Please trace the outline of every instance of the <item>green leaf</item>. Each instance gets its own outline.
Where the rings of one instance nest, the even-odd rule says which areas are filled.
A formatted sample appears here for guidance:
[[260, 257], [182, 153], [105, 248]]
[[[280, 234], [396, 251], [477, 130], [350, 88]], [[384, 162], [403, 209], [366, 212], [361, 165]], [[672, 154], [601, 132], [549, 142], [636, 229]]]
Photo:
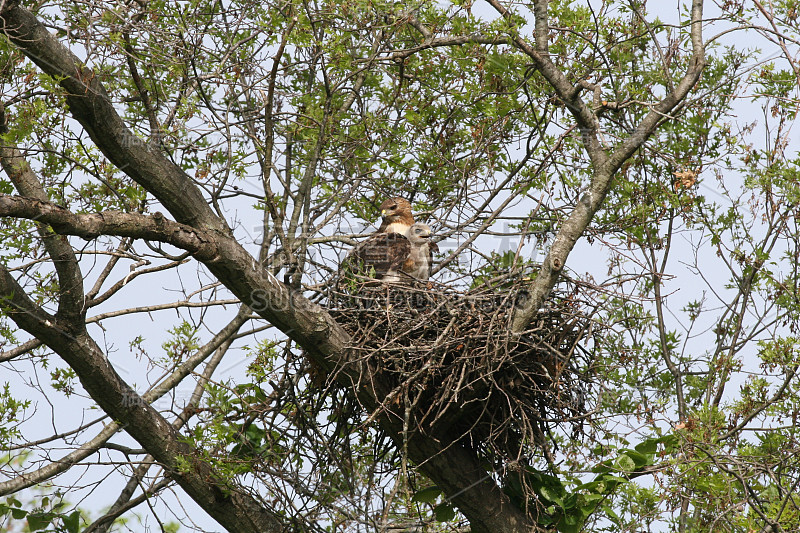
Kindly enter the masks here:
[[616, 462], [618, 469], [624, 472], [633, 472], [636, 468], [636, 463], [632, 458], [625, 454], [619, 456]]
[[625, 450], [624, 455], [628, 457], [633, 461], [635, 465], [635, 469], [641, 468], [650, 464], [652, 464], [652, 459], [641, 453], [637, 451], [631, 450]]
[[596, 479], [595, 480], [582, 484], [579, 487], [581, 491], [587, 492], [591, 492], [601, 494], [604, 492], [605, 486], [600, 480]]
[[562, 520], [557, 526], [558, 531], [565, 533], [580, 533], [582, 527], [582, 523], [568, 523]]
[[646, 455], [651, 454], [655, 454], [657, 451], [658, 442], [662, 439], [647, 439], [639, 443], [633, 448], [638, 452]]
[[69, 533], [78, 533], [80, 525], [80, 513], [77, 509], [69, 515], [62, 517], [63, 524]]
[[11, 508], [11, 513], [13, 518], [18, 520], [22, 519], [26, 517], [28, 513], [26, 510], [18, 508]]
[[613, 470], [609, 467], [608, 462], [604, 462], [594, 466], [591, 470], [591, 472], [599, 474], [604, 474], [612, 471]]
[[629, 482], [629, 480], [623, 477], [609, 474], [602, 475], [602, 481], [607, 487], [604, 492], [609, 492], [615, 485]]
[[559, 494], [550, 487], [546, 486], [542, 486], [539, 490], [541, 496], [563, 508], [564, 504], [562, 499]]
[[45, 529], [50, 523], [55, 516], [51, 513], [30, 513], [27, 518], [28, 525], [31, 531], [39, 531]]
[[454, 509], [451, 505], [447, 503], [443, 503], [434, 508], [434, 513], [435, 519], [439, 522], [448, 522], [454, 519], [456, 514]]
[[[594, 502], [604, 499], [607, 496], [603, 494], [587, 494], [583, 496], [584, 501], [588, 504], [592, 503], [591, 508], [593, 509], [595, 505], [594, 506]], [[584, 506], [587, 507], [589, 506]]]
[[620, 523], [620, 519], [616, 512], [612, 509], [610, 505], [602, 505], [601, 508], [603, 511], [614, 523], [618, 524]]
[[434, 486], [417, 491], [412, 497], [412, 501], [417, 502], [428, 503], [432, 503], [443, 493], [438, 487]]

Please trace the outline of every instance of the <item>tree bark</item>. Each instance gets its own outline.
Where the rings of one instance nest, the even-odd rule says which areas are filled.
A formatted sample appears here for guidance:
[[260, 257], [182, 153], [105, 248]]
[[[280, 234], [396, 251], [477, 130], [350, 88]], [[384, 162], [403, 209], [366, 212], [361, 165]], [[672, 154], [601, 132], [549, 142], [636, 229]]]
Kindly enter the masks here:
[[[197, 257], [236, 297], [299, 344], [324, 370], [340, 369], [336, 376], [347, 385], [371, 381], [359, 379], [365, 370], [358, 362], [349, 360], [349, 337], [324, 309], [291, 290], [259, 266], [258, 262], [239, 244], [224, 221], [216, 216], [197, 187], [186, 173], [132, 133], [117, 114], [99, 78], [46, 31], [31, 12], [9, 2], [0, 16], [0, 30], [44, 72], [54, 77], [65, 91], [71, 115], [78, 120], [106, 157], [161, 202], [179, 224], [157, 219], [157, 215], [141, 220], [154, 239], [166, 235], [195, 249]], [[0, 292], [15, 302], [12, 317], [21, 327], [43, 341], [74, 369], [87, 391], [106, 412], [126, 425], [126, 429], [149, 453], [167, 466], [188, 494], [230, 531], [279, 531], [280, 520], [263, 509], [248, 494], [236, 492], [225, 495], [224, 485], [204, 463], [193, 459], [188, 473], [178, 469], [178, 457], [192, 458], [192, 449], [178, 441], [176, 431], [147, 404], [121, 407], [139, 396], [118, 376], [82, 326], [58, 321], [31, 303], [6, 270], [0, 273]], [[411, 460], [449, 495], [451, 501], [463, 512], [476, 532], [528, 532], [537, 529], [521, 510], [513, 506], [482, 466], [476, 453], [418, 434], [407, 444]], [[110, 232], [131, 231], [131, 215], [76, 215], [42, 203], [40, 216], [53, 219], [59, 231], [91, 236], [101, 227]], [[380, 424], [398, 442], [402, 441], [402, 425], [383, 416]], [[3, 199], [4, 210], [25, 210], [33, 204], [8, 197]], [[375, 395], [363, 387], [358, 393], [367, 408], [378, 405]]]
[[67, 322], [45, 312], [30, 300], [6, 269], [0, 269], [0, 294], [5, 296], [6, 313], [21, 327], [44, 342], [74, 369], [85, 389], [105, 412], [124, 427], [126, 431], [165, 467], [171, 476], [196, 502], [229, 531], [276, 532], [285, 531], [285, 519], [270, 513], [260, 503], [247, 493], [232, 487], [199, 458], [195, 449], [181, 441], [179, 433], [126, 383], [113, 368], [98, 345], [90, 338], [83, 324]]

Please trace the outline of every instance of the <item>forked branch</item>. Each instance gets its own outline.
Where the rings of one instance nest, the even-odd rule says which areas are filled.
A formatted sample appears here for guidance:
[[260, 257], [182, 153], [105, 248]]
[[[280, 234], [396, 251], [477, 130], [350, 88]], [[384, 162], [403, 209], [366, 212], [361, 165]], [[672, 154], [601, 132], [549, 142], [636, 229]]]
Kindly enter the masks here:
[[[538, 38], [536, 49], [522, 39], [517, 31], [512, 31], [516, 46], [529, 56], [562, 101], [566, 104], [582, 133], [583, 145], [592, 163], [592, 176], [588, 189], [582, 196], [558, 231], [536, 278], [526, 286], [527, 298], [519, 307], [512, 320], [512, 330], [518, 332], [524, 331], [535, 317], [557, 281], [575, 244], [586, 229], [612, 187], [614, 175], [621, 167], [648, 139], [676, 106], [685, 99], [699, 79], [706, 62], [702, 31], [703, 0], [694, 0], [691, 13], [690, 33], [692, 45], [692, 57], [680, 82], [651, 109], [629, 136], [610, 149], [603, 148], [598, 136], [600, 129], [599, 122], [594, 112], [580, 97], [580, 84], [571, 84], [550, 60], [546, 46]], [[490, 4], [511, 22], [511, 13], [496, 0], [488, 0]], [[535, 13], [546, 13], [547, 0], [537, 0]], [[541, 31], [537, 18], [537, 32]]]

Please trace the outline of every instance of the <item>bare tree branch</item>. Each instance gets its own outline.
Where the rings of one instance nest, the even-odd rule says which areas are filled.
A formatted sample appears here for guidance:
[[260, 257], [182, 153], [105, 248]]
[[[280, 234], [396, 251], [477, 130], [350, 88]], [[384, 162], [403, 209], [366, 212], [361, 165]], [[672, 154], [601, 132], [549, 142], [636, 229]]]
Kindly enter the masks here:
[[[526, 300], [518, 309], [513, 319], [512, 331], [522, 332], [537, 314], [549, 293], [555, 285], [573, 247], [588, 226], [594, 215], [601, 206], [612, 185], [614, 175], [621, 166], [651, 135], [672, 109], [686, 97], [699, 78], [706, 64], [704, 44], [702, 38], [702, 20], [703, 0], [693, 0], [690, 31], [693, 54], [686, 72], [673, 91], [669, 92], [645, 117], [630, 135], [608, 153], [600, 142], [598, 136], [600, 128], [598, 120], [594, 113], [579, 97], [580, 86], [571, 84], [566, 78], [552, 63], [542, 50], [533, 48], [518, 36], [514, 36], [515, 44], [533, 60], [537, 67], [567, 106], [581, 129], [584, 147], [592, 162], [593, 175], [588, 190], [580, 199], [568, 218], [559, 229], [536, 278], [526, 288], [528, 295]], [[510, 21], [511, 13], [496, 0], [487, 1]], [[543, 11], [546, 0], [537, 0], [537, 13]]]

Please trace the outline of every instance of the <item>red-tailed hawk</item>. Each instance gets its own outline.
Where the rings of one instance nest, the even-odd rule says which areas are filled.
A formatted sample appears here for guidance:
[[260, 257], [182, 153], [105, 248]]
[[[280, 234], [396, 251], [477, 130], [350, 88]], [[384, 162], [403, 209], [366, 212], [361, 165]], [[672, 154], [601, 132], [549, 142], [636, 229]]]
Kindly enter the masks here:
[[394, 197], [383, 202], [380, 207], [383, 220], [376, 234], [385, 233], [397, 233], [404, 235], [415, 222], [411, 209], [411, 205], [409, 201], [403, 198], [398, 197]]
[[403, 198], [395, 197], [384, 201], [381, 205], [382, 223], [379, 229], [365, 241], [356, 246], [344, 260], [340, 269], [352, 272], [360, 276], [372, 278], [389, 283], [411, 280], [413, 278], [427, 280], [430, 275], [433, 250], [438, 250], [435, 244], [429, 242], [431, 231], [427, 224], [415, 224], [411, 209], [411, 204]]
[[431, 271], [433, 251], [438, 251], [436, 244], [430, 242], [431, 230], [426, 224], [415, 223], [402, 235], [398, 233], [376, 233], [353, 249], [345, 261], [349, 269], [360, 275], [377, 279], [387, 283], [397, 283], [414, 279], [427, 280]]
[[415, 223], [409, 229], [405, 235], [410, 245], [410, 249], [408, 255], [401, 268], [401, 272], [416, 279], [423, 280], [428, 280], [430, 276], [433, 263], [433, 252], [438, 250], [438, 246], [434, 243], [430, 242], [431, 234], [431, 230], [428, 225], [421, 223]]

